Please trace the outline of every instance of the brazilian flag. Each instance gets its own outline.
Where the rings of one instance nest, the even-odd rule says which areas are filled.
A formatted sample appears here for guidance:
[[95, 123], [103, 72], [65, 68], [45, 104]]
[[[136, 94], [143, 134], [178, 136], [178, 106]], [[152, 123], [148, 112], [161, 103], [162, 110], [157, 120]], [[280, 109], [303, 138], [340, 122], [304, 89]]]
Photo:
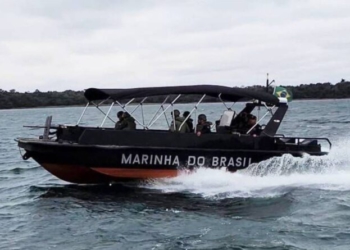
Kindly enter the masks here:
[[274, 95], [279, 98], [281, 97], [283, 98], [287, 98], [288, 102], [291, 102], [293, 98], [293, 97], [292, 93], [285, 88], [280, 86], [276, 86], [274, 89], [273, 95]]

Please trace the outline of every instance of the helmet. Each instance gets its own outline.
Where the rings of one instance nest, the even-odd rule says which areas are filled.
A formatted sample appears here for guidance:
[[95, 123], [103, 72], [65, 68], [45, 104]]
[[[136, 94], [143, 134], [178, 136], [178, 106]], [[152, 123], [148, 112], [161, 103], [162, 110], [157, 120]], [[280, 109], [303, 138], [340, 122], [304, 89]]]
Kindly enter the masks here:
[[[180, 115], [180, 111], [176, 109], [175, 111], [174, 109], [174, 115], [175, 117], [179, 117]], [[171, 112], [171, 115], [173, 115], [173, 112]]]
[[207, 119], [205, 114], [201, 114], [198, 116], [198, 120], [202, 120], [206, 121]]

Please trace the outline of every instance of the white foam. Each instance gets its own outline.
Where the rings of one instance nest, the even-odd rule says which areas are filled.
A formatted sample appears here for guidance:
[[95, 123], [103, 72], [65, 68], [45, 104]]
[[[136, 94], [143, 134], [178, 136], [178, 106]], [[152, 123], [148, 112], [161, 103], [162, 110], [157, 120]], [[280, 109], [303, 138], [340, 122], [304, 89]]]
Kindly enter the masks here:
[[349, 151], [350, 141], [345, 142], [339, 142], [329, 155], [320, 157], [309, 156], [307, 155], [301, 158], [292, 157], [291, 155], [285, 155], [281, 157], [275, 158], [250, 166], [247, 170], [230, 173], [223, 169], [219, 169], [201, 168], [190, 174], [184, 173], [174, 178], [157, 180], [147, 184], [146, 187], [161, 190], [164, 192], [188, 192], [201, 195], [204, 197], [225, 198], [238, 197], [270, 197], [283, 195], [292, 189], [301, 187], [317, 189], [336, 190], [350, 190], [350, 153]]

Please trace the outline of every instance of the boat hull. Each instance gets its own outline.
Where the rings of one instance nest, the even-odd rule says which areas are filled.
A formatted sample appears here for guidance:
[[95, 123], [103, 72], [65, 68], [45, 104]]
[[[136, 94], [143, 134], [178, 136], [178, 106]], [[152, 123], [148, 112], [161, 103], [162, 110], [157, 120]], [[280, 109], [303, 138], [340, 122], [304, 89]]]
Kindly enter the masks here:
[[[19, 140], [19, 146], [26, 150], [25, 158], [31, 157], [52, 174], [65, 181], [75, 183], [107, 183], [119, 181], [129, 181], [171, 177], [177, 176], [182, 170], [192, 170], [199, 167], [226, 168], [232, 172], [246, 168], [251, 164], [259, 162], [273, 157], [280, 156], [286, 153], [290, 153], [295, 156], [301, 156], [303, 152], [292, 152], [257, 150], [223, 150], [184, 148], [136, 147], [110, 146], [96, 146], [42, 141], [38, 140]], [[321, 152], [316, 155], [325, 154]]]
[[89, 168], [82, 165], [77, 165], [57, 163], [41, 162], [37, 161], [42, 167], [53, 175], [62, 180], [72, 183], [87, 184], [104, 183], [108, 183], [112, 181], [109, 177], [99, 173]]

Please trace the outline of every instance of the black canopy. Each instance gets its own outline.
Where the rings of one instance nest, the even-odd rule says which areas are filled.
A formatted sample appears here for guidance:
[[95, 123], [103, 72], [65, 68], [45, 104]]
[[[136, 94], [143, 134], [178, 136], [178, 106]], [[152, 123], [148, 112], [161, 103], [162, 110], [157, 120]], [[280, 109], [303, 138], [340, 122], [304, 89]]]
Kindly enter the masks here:
[[114, 100], [129, 99], [142, 97], [155, 96], [165, 95], [182, 94], [198, 94], [202, 95], [205, 94], [209, 96], [216, 97], [220, 94], [222, 99], [235, 102], [242, 99], [256, 99], [265, 102], [273, 104], [278, 104], [279, 102], [278, 98], [268, 93], [264, 92], [259, 92], [246, 89], [238, 88], [233, 88], [224, 86], [210, 85], [194, 85], [190, 86], [180, 86], [158, 87], [133, 88], [129, 89], [102, 89], [90, 88], [86, 90], [84, 94], [87, 100], [91, 101], [96, 100], [101, 100], [105, 99], [110, 98]]

